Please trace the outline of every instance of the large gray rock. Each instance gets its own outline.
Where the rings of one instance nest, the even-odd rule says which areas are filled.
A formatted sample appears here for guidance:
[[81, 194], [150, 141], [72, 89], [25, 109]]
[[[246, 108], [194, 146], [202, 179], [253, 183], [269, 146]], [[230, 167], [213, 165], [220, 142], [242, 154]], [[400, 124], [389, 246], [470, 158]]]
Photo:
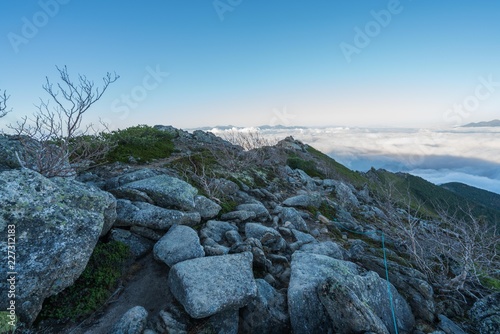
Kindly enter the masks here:
[[195, 208], [194, 210], [199, 213], [202, 219], [210, 219], [216, 216], [217, 216], [221, 209], [221, 206], [213, 201], [203, 196], [196, 196], [195, 199]]
[[[347, 305], [356, 305], [356, 310], [349, 310], [354, 314], [363, 315], [360, 319], [367, 320], [357, 324], [351, 329], [361, 328], [365, 331], [374, 330], [379, 322], [373, 319], [373, 314], [377, 317], [390, 333], [394, 333], [390, 296], [391, 296], [398, 327], [399, 333], [409, 333], [414, 325], [414, 319], [409, 306], [391, 284], [389, 296], [387, 282], [379, 277], [375, 272], [366, 272], [354, 263], [339, 260], [326, 256], [298, 251], [292, 255], [291, 276], [288, 292], [288, 304], [292, 328], [295, 333], [331, 333], [353, 325], [350, 319], [332, 315]], [[332, 285], [345, 292], [334, 295], [328, 292]], [[323, 291], [324, 298], [320, 299], [320, 291]]]
[[354, 291], [344, 285], [339, 283], [334, 277], [328, 277], [325, 281], [318, 286], [318, 292], [319, 298], [329, 315], [332, 323], [334, 333], [343, 334], [372, 332], [379, 334], [390, 334], [386, 326], [371, 307], [366, 305], [366, 302], [360, 299]]
[[310, 194], [306, 194], [294, 196], [286, 199], [283, 203], [283, 205], [290, 207], [295, 207], [307, 209], [311, 207], [319, 208], [319, 207], [321, 203], [321, 195], [318, 193], [312, 193]]
[[168, 284], [173, 295], [184, 307], [187, 313], [192, 317], [198, 319], [210, 316], [223, 311], [236, 310], [248, 304], [256, 295], [257, 289], [252, 270], [252, 256], [249, 252], [245, 253], [199, 258], [189, 260], [178, 263], [171, 268], [168, 278]]
[[256, 216], [256, 219], [263, 221], [270, 219], [270, 215], [268, 210], [267, 209], [262, 203], [258, 202], [256, 203], [249, 203], [241, 204], [236, 207], [236, 210], [242, 210], [254, 212]]
[[339, 182], [335, 188], [336, 195], [340, 202], [343, 207], [348, 209], [353, 208], [357, 208], [360, 204], [357, 198], [353, 192], [353, 189], [346, 184], [342, 182]]
[[127, 311], [115, 324], [111, 330], [110, 334], [142, 334], [145, 329], [147, 321], [148, 313], [144, 307], [140, 306], [135, 306]]
[[121, 194], [124, 194], [126, 190], [136, 190], [144, 193], [153, 200], [155, 205], [162, 207], [179, 209], [188, 211], [195, 209], [195, 203], [194, 198], [197, 194], [197, 189], [182, 180], [166, 175], [160, 175], [125, 184], [117, 189]]
[[287, 222], [287, 221], [291, 223], [295, 226], [295, 228], [301, 231], [307, 232], [308, 230], [306, 222], [304, 220], [300, 214], [296, 209], [290, 207], [286, 207], [281, 209], [281, 211], [279, 215], [280, 218], [283, 223]]
[[323, 255], [342, 260], [344, 259], [343, 253], [341, 247], [337, 244], [331, 241], [324, 241], [326, 242], [314, 243], [309, 243], [305, 244], [300, 247], [300, 251], [317, 254], [319, 255]]
[[481, 334], [487, 334], [500, 333], [500, 291], [490, 295], [477, 301], [474, 305], [470, 311], [471, 318], [476, 324], [479, 329]]
[[84, 201], [81, 201], [81, 194], [86, 192], [92, 189], [100, 194], [99, 199], [100, 203], [94, 202], [93, 206], [97, 207], [101, 206], [105, 208], [103, 212], [104, 223], [103, 228], [100, 234], [101, 237], [108, 233], [115, 222], [117, 217], [117, 199], [109, 193], [101, 190], [93, 186], [75, 181], [68, 181], [68, 178], [55, 177], [51, 179], [58, 186], [61, 191], [65, 193], [65, 202], [71, 202], [75, 206], [85, 210], [89, 209], [84, 206], [89, 204]]
[[177, 263], [186, 260], [205, 256], [204, 250], [200, 243], [200, 242], [197, 232], [188, 226], [176, 225], [169, 230], [155, 245], [153, 250], [155, 259], [163, 262], [171, 267]]
[[142, 168], [137, 170], [124, 174], [112, 178], [106, 181], [105, 186], [106, 190], [114, 189], [129, 183], [149, 178], [154, 177], [160, 174], [160, 172], [150, 169], [146, 168]]
[[255, 299], [240, 311], [241, 319], [241, 328], [243, 333], [269, 334], [290, 333], [290, 325], [288, 313], [286, 309], [286, 296], [277, 291], [268, 283], [262, 279], [256, 279], [257, 289], [257, 295]]
[[256, 218], [256, 214], [255, 213], [251, 211], [241, 210], [236, 210], [238, 211], [233, 211], [223, 214], [221, 217], [222, 220], [226, 220], [235, 221], [236, 223], [240, 223], [246, 221]]
[[409, 303], [414, 315], [430, 323], [434, 322], [435, 318], [435, 308], [434, 295], [432, 287], [426, 280], [426, 276], [417, 270], [409, 267], [403, 266], [393, 261], [388, 260], [384, 261], [384, 259], [377, 256], [368, 254], [369, 249], [367, 245], [360, 240], [356, 240], [352, 245], [350, 251], [352, 259], [362, 264], [363, 267], [378, 273], [380, 277], [385, 277], [386, 273], [386, 263], [390, 271], [391, 277], [391, 282], [406, 299]]
[[117, 216], [115, 226], [143, 226], [151, 229], [164, 230], [168, 230], [171, 226], [175, 224], [193, 226], [201, 222], [200, 214], [196, 212], [186, 213], [181, 211], [162, 208], [157, 206], [142, 202], [132, 202], [128, 200], [118, 199], [116, 208]]
[[[48, 179], [33, 171], [23, 169], [0, 172], [0, 232], [5, 236], [0, 242], [1, 253], [7, 254], [7, 234], [15, 225], [16, 253], [17, 261], [15, 267], [0, 266], [0, 291], [7, 291], [6, 271], [16, 271], [16, 312], [21, 321], [28, 324], [32, 323], [41, 309], [44, 299], [61, 291], [72, 284], [82, 273], [105, 225], [105, 216], [111, 202], [108, 194], [96, 188], [89, 187], [70, 179]], [[8, 302], [8, 298], [1, 298], [0, 307], [5, 310]]]

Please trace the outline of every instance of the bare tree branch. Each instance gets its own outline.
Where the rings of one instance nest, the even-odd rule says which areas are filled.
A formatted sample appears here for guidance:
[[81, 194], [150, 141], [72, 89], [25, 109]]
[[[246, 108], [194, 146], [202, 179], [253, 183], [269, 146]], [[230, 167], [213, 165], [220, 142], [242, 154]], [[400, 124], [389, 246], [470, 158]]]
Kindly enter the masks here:
[[7, 104], [7, 102], [10, 97], [10, 95], [7, 95], [6, 91], [4, 89], [2, 94], [2, 90], [0, 90], [0, 118], [5, 116], [7, 113], [11, 112], [11, 109], [8, 109]]
[[70, 77], [66, 66], [60, 68], [56, 66], [60, 77], [60, 82], [54, 86], [46, 76], [46, 82], [42, 87], [49, 95], [51, 99], [45, 101], [41, 99], [36, 111], [31, 118], [25, 117], [15, 125], [8, 126], [17, 133], [25, 151], [25, 160], [27, 167], [32, 168], [49, 177], [54, 176], [68, 176], [76, 169], [82, 169], [86, 167], [94, 160], [102, 159], [112, 148], [111, 144], [102, 138], [94, 128], [91, 123], [82, 129], [83, 114], [96, 102], [100, 99], [110, 84], [115, 82], [119, 77], [116, 73], [112, 74], [108, 72], [103, 78], [103, 84], [101, 88], [95, 86], [94, 82], [89, 80], [84, 75], [79, 75], [76, 84]]

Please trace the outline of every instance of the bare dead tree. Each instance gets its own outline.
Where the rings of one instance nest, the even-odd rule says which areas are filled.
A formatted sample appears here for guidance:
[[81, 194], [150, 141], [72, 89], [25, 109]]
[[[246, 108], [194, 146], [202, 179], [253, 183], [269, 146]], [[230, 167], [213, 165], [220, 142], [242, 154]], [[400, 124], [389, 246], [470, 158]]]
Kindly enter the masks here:
[[497, 225], [472, 215], [472, 208], [466, 207], [451, 215], [442, 209], [439, 213], [441, 222], [440, 226], [429, 231], [430, 246], [428, 250], [434, 260], [438, 265], [435, 269], [440, 273], [440, 277], [449, 277], [444, 282], [440, 282], [444, 289], [463, 291], [472, 297], [476, 297], [476, 290], [467, 286], [467, 282], [474, 286], [482, 285], [481, 278], [490, 277], [499, 278], [500, 258], [500, 236]]
[[385, 190], [382, 198], [378, 199], [388, 218], [388, 222], [391, 227], [389, 234], [403, 246], [404, 250], [413, 260], [418, 268], [429, 276], [432, 271], [426, 258], [427, 251], [424, 245], [426, 231], [422, 224], [421, 215], [423, 204], [411, 196], [410, 189], [406, 188], [406, 194], [403, 195], [392, 183]]
[[409, 191], [403, 196], [391, 185], [387, 191], [387, 197], [383, 205], [388, 219], [389, 228], [384, 229], [387, 234], [399, 241], [413, 261], [416, 267], [426, 275], [430, 283], [440, 292], [448, 295], [454, 294], [465, 302], [467, 297], [476, 299], [480, 297], [484, 289], [483, 282], [484, 278], [500, 279], [500, 253], [500, 236], [496, 225], [475, 216], [471, 207], [462, 208], [452, 214], [446, 209], [438, 209], [439, 218], [428, 221], [424, 220], [421, 213], [422, 205], [412, 198]]
[[266, 146], [272, 146], [278, 143], [276, 139], [265, 138], [259, 131], [253, 131], [245, 132], [234, 130], [224, 132], [221, 136], [224, 139], [235, 145], [241, 146], [245, 151], [248, 151]]
[[235, 130], [225, 131], [221, 136], [223, 139], [236, 146], [237, 147], [231, 147], [228, 145], [220, 145], [212, 150], [213, 155], [217, 157], [220, 164], [232, 171], [238, 171], [247, 170], [253, 166], [262, 164], [265, 159], [265, 151], [261, 149], [264, 147], [274, 146], [277, 142], [277, 140], [264, 137], [259, 131], [244, 132]]
[[[83, 117], [90, 107], [100, 99], [110, 84], [115, 82], [120, 76], [108, 72], [103, 78], [103, 84], [101, 88], [95, 86], [95, 83], [83, 75], [79, 75], [76, 83], [71, 79], [66, 66], [62, 68], [56, 67], [60, 76], [60, 82], [55, 85], [46, 76], [46, 82], [42, 87], [50, 95], [50, 100], [46, 101], [40, 99], [40, 103], [37, 107], [37, 111], [31, 118], [25, 117], [13, 126], [9, 126], [19, 137], [24, 149], [24, 159], [28, 167], [32, 167], [46, 176], [66, 176], [72, 173], [73, 169], [77, 169], [88, 165], [90, 161], [102, 158], [111, 148], [108, 142], [97, 136], [98, 132], [94, 128], [92, 124], [85, 126], [82, 130], [82, 123]], [[53, 106], [49, 105], [52, 100]]]
[[0, 118], [5, 116], [6, 115], [11, 111], [7, 106], [7, 102], [10, 97], [10, 95], [7, 95], [6, 91], [4, 89], [3, 92], [0, 88]]

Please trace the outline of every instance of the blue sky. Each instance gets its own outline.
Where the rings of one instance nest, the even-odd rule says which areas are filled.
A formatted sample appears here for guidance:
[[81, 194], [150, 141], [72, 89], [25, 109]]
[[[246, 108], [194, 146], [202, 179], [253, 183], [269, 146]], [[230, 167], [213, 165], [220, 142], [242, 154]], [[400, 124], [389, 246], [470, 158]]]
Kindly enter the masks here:
[[98, 82], [107, 71], [116, 71], [121, 77], [88, 113], [86, 120], [94, 122], [99, 118], [106, 120], [113, 129], [139, 124], [169, 124], [183, 128], [231, 124], [242, 126], [270, 125], [345, 126], [450, 126], [500, 117], [500, 19], [500, 3], [495, 1], [457, 1], [403, 0], [399, 1], [303, 0], [231, 0], [203, 1], [185, 0], [109, 1], [48, 0], [34, 1], [3, 0], [0, 4], [0, 89], [6, 89], [11, 96], [10, 105], [15, 111], [0, 121], [4, 124], [36, 111], [33, 104], [47, 97], [41, 87], [46, 77], [57, 82], [56, 65], [67, 65], [71, 75], [84, 74]]

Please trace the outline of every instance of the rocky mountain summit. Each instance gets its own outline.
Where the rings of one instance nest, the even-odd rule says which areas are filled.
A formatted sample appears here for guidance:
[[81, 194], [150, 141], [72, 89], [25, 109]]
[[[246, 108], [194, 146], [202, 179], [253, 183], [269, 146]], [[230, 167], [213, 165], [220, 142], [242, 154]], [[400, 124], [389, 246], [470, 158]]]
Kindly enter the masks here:
[[[384, 171], [353, 172], [309, 146], [289, 137], [271, 146], [246, 149], [207, 132], [197, 131], [192, 133], [166, 126], [155, 126], [156, 130], [169, 133], [174, 150], [166, 157], [145, 162], [131, 154], [127, 162], [102, 163], [73, 177], [46, 177], [17, 163], [15, 152], [22, 149], [12, 137], [0, 137], [0, 229], [5, 237], [14, 224], [16, 257], [15, 311], [18, 332], [31, 333], [298, 333], [500, 333], [500, 293], [497, 288], [498, 272], [481, 285], [467, 276], [459, 281], [465, 270], [455, 253], [448, 254], [449, 283], [437, 284], [445, 278], [426, 271], [411, 247], [411, 242], [425, 245], [423, 238], [410, 240], [408, 232], [422, 230], [435, 231], [438, 217], [427, 204], [417, 207], [400, 199], [388, 207], [390, 197], [382, 197], [382, 190], [402, 181], [420, 185], [422, 181]], [[117, 282], [106, 287], [111, 293], [95, 311], [70, 318], [52, 319], [57, 312], [47, 313], [52, 306], [48, 301], [61, 295], [78, 280], [85, 280], [92, 253], [114, 241], [126, 246], [128, 256]], [[4, 279], [10, 270], [2, 265], [0, 289], [4, 297], [12, 285]], [[8, 310], [9, 299], [1, 298], [1, 310]], [[86, 283], [88, 290], [100, 283], [95, 279]], [[8, 246], [4, 237], [0, 245], [6, 255]]]

